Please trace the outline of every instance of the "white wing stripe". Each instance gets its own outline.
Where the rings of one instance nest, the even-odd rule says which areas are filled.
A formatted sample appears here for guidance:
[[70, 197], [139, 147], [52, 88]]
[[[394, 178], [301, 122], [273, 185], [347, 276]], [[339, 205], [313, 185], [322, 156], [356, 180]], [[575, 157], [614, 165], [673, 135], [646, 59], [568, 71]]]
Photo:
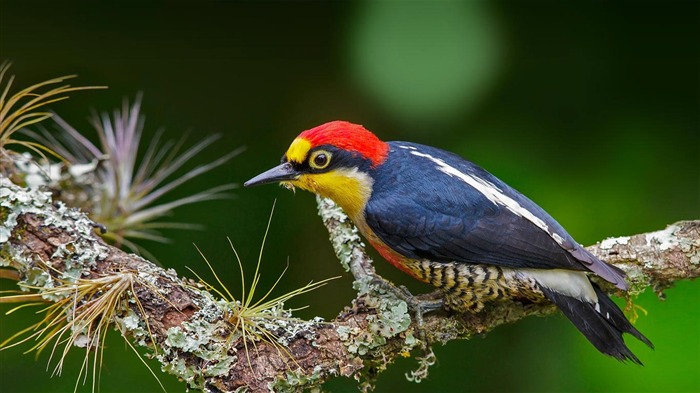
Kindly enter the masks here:
[[496, 186], [489, 182], [484, 180], [462, 172], [446, 163], [444, 160], [434, 157], [428, 154], [415, 151], [409, 152], [416, 156], [427, 158], [437, 164], [437, 169], [446, 174], [457, 177], [471, 186], [481, 193], [494, 204], [504, 206], [513, 213], [528, 220], [549, 234], [560, 246], [563, 242], [563, 238], [559, 235], [550, 231], [547, 224], [528, 210], [522, 207], [518, 202], [504, 194]]

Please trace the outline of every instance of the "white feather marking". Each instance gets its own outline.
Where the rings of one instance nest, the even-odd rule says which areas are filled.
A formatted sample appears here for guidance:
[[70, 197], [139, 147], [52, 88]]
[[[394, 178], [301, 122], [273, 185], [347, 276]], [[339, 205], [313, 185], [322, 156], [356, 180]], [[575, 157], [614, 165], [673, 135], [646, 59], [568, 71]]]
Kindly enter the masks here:
[[517, 278], [531, 278], [541, 285], [549, 289], [565, 295], [596, 304], [596, 310], [599, 310], [598, 298], [585, 272], [560, 269], [528, 269], [511, 269]]
[[399, 145], [400, 148], [411, 150], [417, 150], [416, 147], [403, 145]]
[[446, 163], [444, 160], [434, 157], [428, 154], [415, 151], [410, 151], [413, 155], [426, 158], [437, 164], [437, 169], [450, 176], [454, 176], [462, 180], [484, 195], [488, 200], [497, 205], [502, 205], [515, 214], [528, 220], [547, 233], [558, 243], [561, 245], [564, 241], [563, 237], [556, 233], [551, 232], [548, 226], [544, 221], [522, 206], [516, 201], [503, 193], [500, 189], [493, 184], [483, 179], [462, 172]]
[[563, 244], [564, 240], [559, 234], [555, 233], [550, 233], [551, 237], [559, 244]]
[[595, 310], [599, 313], [601, 312], [600, 305], [601, 304], [597, 303], [595, 305]]
[[610, 315], [609, 312], [606, 312], [606, 318], [609, 319], [610, 319]]

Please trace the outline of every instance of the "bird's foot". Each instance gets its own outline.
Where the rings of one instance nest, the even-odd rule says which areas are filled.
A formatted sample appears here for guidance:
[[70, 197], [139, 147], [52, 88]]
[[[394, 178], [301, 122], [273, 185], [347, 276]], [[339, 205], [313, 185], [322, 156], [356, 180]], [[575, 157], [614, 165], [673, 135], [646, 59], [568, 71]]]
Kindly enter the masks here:
[[423, 314], [443, 308], [444, 302], [442, 298], [437, 298], [425, 299], [414, 296], [404, 285], [397, 286], [378, 275], [373, 275], [370, 284], [394, 295], [396, 298], [405, 301], [410, 311], [411, 311], [415, 314], [416, 322], [420, 328], [423, 326]]
[[429, 295], [425, 298], [420, 298], [415, 296], [403, 285], [397, 286], [381, 277], [377, 275], [373, 275], [370, 284], [393, 295], [398, 299], [402, 300], [406, 303], [408, 308], [415, 316], [416, 325], [415, 332], [417, 333], [423, 355], [416, 358], [419, 363], [419, 368], [406, 375], [408, 380], [418, 382], [427, 377], [428, 373], [428, 368], [435, 363], [435, 356], [426, 333], [423, 316], [425, 313], [437, 310], [443, 308], [444, 302], [440, 296], [436, 298], [434, 293]]

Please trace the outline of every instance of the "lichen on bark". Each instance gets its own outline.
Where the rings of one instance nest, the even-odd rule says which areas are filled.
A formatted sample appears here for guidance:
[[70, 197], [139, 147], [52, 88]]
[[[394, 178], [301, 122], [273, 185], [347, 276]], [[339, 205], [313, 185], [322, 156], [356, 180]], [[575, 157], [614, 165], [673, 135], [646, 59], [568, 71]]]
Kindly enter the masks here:
[[[95, 225], [83, 213], [54, 202], [49, 194], [17, 186], [6, 177], [0, 176], [0, 264], [19, 271], [19, 285], [38, 293], [55, 294], [56, 286], [121, 274], [133, 274], [133, 287], [124, 293], [110, 322], [123, 335], [137, 345], [147, 346], [161, 363], [163, 370], [187, 381], [191, 388], [206, 391], [299, 391], [318, 388], [328, 379], [340, 376], [371, 382], [372, 373], [387, 367], [396, 359], [408, 355], [419, 343], [417, 326], [404, 302], [372, 285], [371, 278], [375, 273], [356, 230], [342, 212], [326, 200], [319, 200], [319, 210], [338, 256], [354, 277], [359, 296], [332, 321], [296, 321], [286, 310], [278, 310], [281, 322], [266, 321], [279, 340], [276, 344], [264, 340], [256, 342], [255, 349], [246, 352], [246, 343], [226, 316], [230, 311], [230, 301], [208, 292], [206, 285], [181, 277], [173, 270], [160, 267], [140, 257], [104, 243], [95, 231]], [[594, 254], [624, 269], [628, 274], [634, 295], [649, 287], [660, 293], [675, 282], [700, 276], [700, 220], [675, 223], [660, 231], [606, 240], [588, 248]], [[476, 314], [457, 314], [441, 311], [425, 315], [423, 330], [430, 343], [441, 343], [485, 333], [503, 324], [515, 322], [527, 316], [551, 314], [557, 310], [552, 305], [527, 305], [514, 302], [495, 304]], [[47, 295], [46, 301], [60, 300]]]

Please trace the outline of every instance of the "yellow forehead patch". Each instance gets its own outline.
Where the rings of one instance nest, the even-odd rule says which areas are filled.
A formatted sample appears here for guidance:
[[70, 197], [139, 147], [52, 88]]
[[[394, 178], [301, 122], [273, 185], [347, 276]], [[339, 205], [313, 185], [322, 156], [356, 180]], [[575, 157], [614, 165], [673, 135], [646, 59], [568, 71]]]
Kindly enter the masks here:
[[311, 143], [307, 140], [303, 138], [296, 138], [291, 144], [286, 153], [286, 156], [289, 162], [290, 161], [298, 163], [303, 163], [305, 160], [311, 147]]

